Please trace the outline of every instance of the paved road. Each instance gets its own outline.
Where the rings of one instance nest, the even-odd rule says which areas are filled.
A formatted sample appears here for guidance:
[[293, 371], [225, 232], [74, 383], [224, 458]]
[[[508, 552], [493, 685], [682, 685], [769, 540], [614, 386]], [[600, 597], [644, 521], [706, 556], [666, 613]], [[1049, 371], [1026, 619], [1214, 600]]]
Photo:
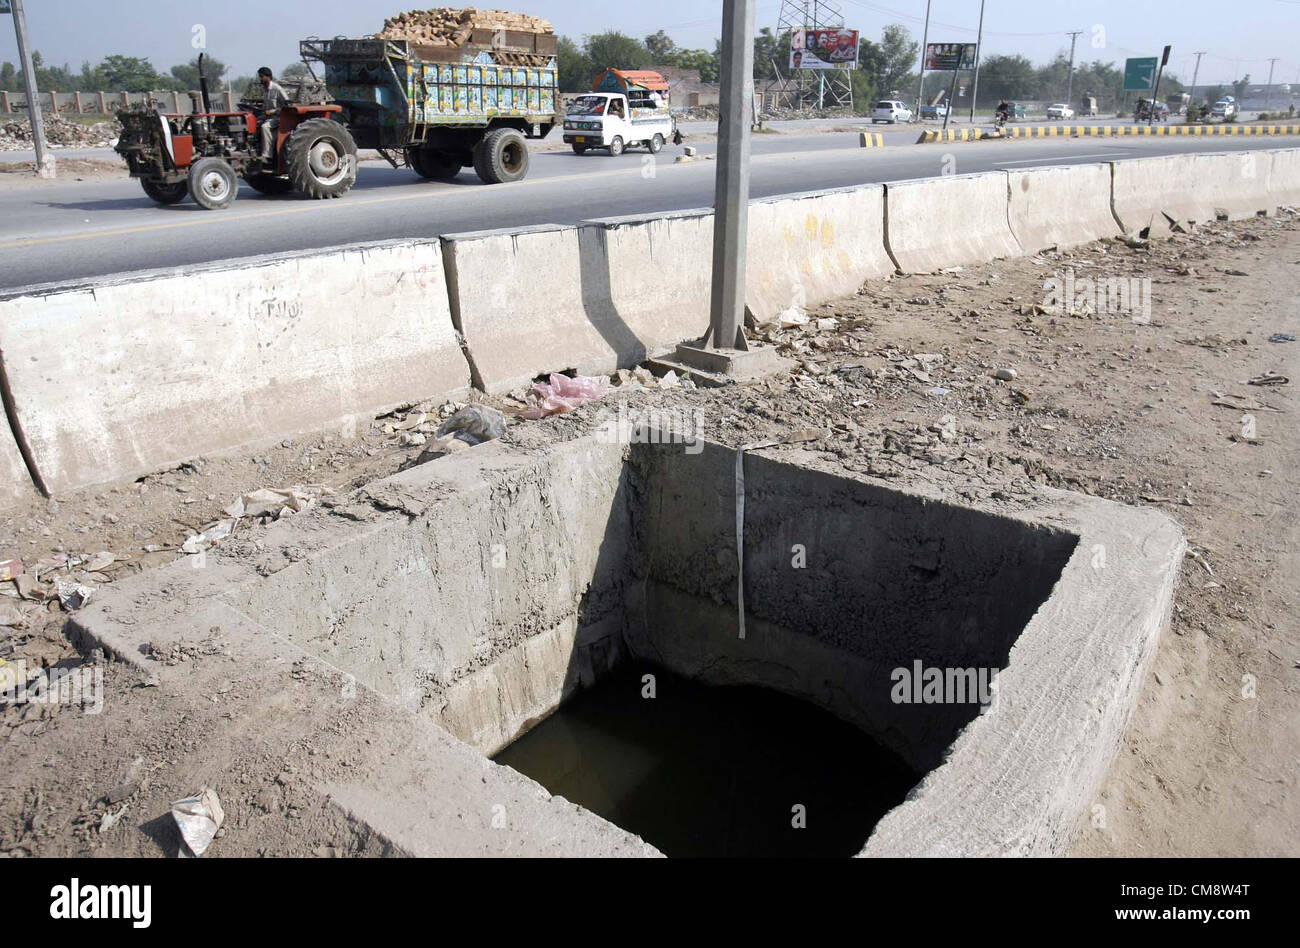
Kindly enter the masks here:
[[[710, 206], [716, 165], [711, 161], [673, 162], [680, 149], [670, 147], [653, 160], [642, 150], [614, 159], [602, 154], [538, 153], [528, 179], [512, 185], [484, 186], [470, 170], [451, 183], [427, 182], [378, 162], [363, 163], [356, 188], [340, 201], [319, 202], [293, 197], [265, 197], [243, 187], [234, 206], [222, 212], [205, 212], [190, 202], [167, 208], [156, 207], [132, 180], [61, 182], [0, 190], [0, 289], [141, 269], [188, 265], [267, 252], [323, 247], [346, 242], [415, 237], [545, 223], [571, 223], [599, 217]], [[751, 189], [754, 197], [937, 175], [951, 154], [957, 173], [1201, 151], [1231, 151], [1300, 145], [1298, 138], [1241, 139], [1217, 138], [1050, 139], [861, 149], [853, 132], [754, 136]], [[702, 141], [700, 155], [712, 154], [716, 145]]]

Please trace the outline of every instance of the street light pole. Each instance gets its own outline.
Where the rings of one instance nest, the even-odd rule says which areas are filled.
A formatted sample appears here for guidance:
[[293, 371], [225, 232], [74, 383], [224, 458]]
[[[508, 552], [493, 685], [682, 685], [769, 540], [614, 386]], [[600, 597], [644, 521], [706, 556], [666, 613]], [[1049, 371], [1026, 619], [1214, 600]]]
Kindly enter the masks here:
[[[972, 92], [970, 115], [970, 122], [973, 126], [978, 89], [979, 70], [982, 53], [982, 32], [985, 9], [985, 1], [981, 0], [979, 23], [977, 35], [977, 47]], [[949, 103], [950, 110], [953, 103]]]
[[717, 161], [713, 245], [710, 341], [713, 348], [746, 350], [747, 346], [742, 330], [744, 316], [751, 117], [753, 102], [753, 47], [755, 0], [724, 0], [723, 8], [719, 137]]
[[1270, 58], [1270, 68], [1268, 80], [1266, 87], [1264, 110], [1267, 110], [1271, 100], [1271, 88], [1273, 80], [1275, 66], [1279, 58]]
[[921, 53], [916, 104], [914, 111], [914, 118], [919, 119], [922, 101], [925, 66], [928, 40], [928, 30], [930, 21], [931, 5], [931, 0], [927, 0], [927, 5]]
[[1068, 33], [1072, 38], [1069, 70], [1067, 84], [1067, 92], [1065, 105], [1072, 108], [1072, 86], [1077, 38], [1083, 31], [1072, 31]]
[[13, 17], [20, 63], [23, 73], [29, 120], [31, 125], [36, 161], [36, 174], [43, 178], [51, 178], [55, 176], [55, 166], [53, 158], [48, 153], [45, 138], [43, 117], [39, 103], [34, 64], [27, 41], [25, 16], [23, 6], [23, 0], [11, 0]]
[[1204, 51], [1199, 51], [1195, 53], [1196, 59], [1196, 64], [1194, 69], [1193, 80], [1190, 91], [1191, 97], [1191, 102], [1189, 109], [1196, 104], [1196, 88], [1201, 60], [1205, 53]]

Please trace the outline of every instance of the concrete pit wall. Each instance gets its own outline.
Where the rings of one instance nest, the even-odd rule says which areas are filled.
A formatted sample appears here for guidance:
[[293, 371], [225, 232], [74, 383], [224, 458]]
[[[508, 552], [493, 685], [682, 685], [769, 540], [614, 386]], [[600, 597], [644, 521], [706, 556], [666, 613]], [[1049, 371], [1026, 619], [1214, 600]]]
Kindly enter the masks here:
[[352, 421], [366, 424], [375, 413], [437, 393], [464, 393], [471, 381], [451, 323], [438, 241], [401, 241], [279, 256], [253, 266], [243, 262], [101, 279], [70, 287], [24, 289], [0, 298], [0, 351], [13, 396], [14, 415], [43, 483], [55, 494], [119, 481], [167, 468], [184, 460]]
[[[485, 759], [630, 653], [713, 683], [756, 683], [808, 699], [857, 724], [931, 771], [917, 792], [881, 821], [864, 854], [1042, 854], [1062, 852], [1118, 745], [1170, 604], [1183, 544], [1175, 526], [1157, 513], [1044, 490], [1040, 510], [997, 515], [887, 488], [827, 469], [812, 455], [747, 459], [746, 565], [749, 625], [745, 640], [738, 639], [735, 608], [734, 453], [712, 445], [690, 454], [679, 445], [628, 445], [591, 435], [564, 444], [495, 442], [410, 470], [267, 529], [255, 553], [211, 553], [205, 570], [181, 563], [115, 584], [76, 617], [78, 635], [207, 700], [205, 685], [142, 658], [159, 640], [202, 640], [218, 620], [234, 660], [263, 670], [287, 666], [286, 657], [353, 678], [384, 700], [388, 717], [425, 722], [410, 752], [368, 762], [347, 785], [322, 788], [354, 818], [388, 833], [397, 849], [435, 854], [475, 849], [466, 827], [482, 826], [484, 851], [495, 848], [488, 803], [506, 794], [542, 815], [511, 837], [512, 852], [600, 853], [634, 846], [625, 833], [583, 810], [536, 809], [546, 792]], [[1000, 667], [997, 707], [981, 716], [975, 706], [899, 705], [890, 700], [891, 668], [916, 662]], [[465, 818], [450, 829], [431, 786], [451, 795]], [[359, 754], [379, 725], [353, 720]], [[1091, 566], [1097, 543], [1120, 568], [1100, 572]], [[306, 709], [291, 726], [310, 732], [321, 720]], [[472, 766], [450, 734], [474, 748], [483, 764]], [[808, 551], [803, 571], [790, 568], [795, 543]]]

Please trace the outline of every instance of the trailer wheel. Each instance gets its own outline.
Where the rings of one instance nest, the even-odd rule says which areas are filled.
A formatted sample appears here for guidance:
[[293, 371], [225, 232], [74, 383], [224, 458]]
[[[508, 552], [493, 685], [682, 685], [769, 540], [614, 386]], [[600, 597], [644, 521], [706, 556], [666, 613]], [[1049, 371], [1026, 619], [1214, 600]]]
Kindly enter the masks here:
[[299, 124], [290, 134], [284, 145], [284, 159], [289, 179], [294, 189], [312, 198], [321, 199], [341, 197], [355, 184], [357, 172], [357, 145], [349, 132], [342, 124], [327, 118], [314, 118]]
[[147, 196], [159, 204], [164, 205], [171, 205], [179, 203], [188, 195], [188, 182], [184, 180], [173, 183], [158, 182], [142, 177], [141, 184], [143, 189]]
[[188, 179], [188, 190], [195, 202], [205, 209], [214, 210], [225, 208], [233, 202], [238, 189], [238, 179], [233, 168], [223, 159], [211, 157], [201, 159], [191, 166]]
[[487, 133], [473, 149], [474, 169], [482, 181], [489, 184], [513, 182], [525, 177], [529, 167], [529, 154], [524, 136], [515, 129], [507, 128], [497, 128]]
[[609, 149], [609, 154], [616, 157], [622, 154], [624, 150], [624, 143], [622, 138], [618, 136], [615, 136], [608, 147]]
[[572, 149], [575, 155], [584, 155], [588, 149], [586, 145], [576, 144], [572, 144]]
[[417, 174], [426, 179], [442, 181], [449, 181], [458, 176], [462, 166], [458, 158], [446, 152], [420, 148], [413, 148], [408, 151], [408, 163]]
[[660, 152], [664, 145], [664, 140], [661, 134], [656, 133], [648, 143], [648, 149], [651, 154], [656, 154]]
[[244, 181], [257, 192], [268, 195], [278, 195], [287, 193], [293, 190], [293, 183], [287, 178], [281, 176], [263, 173], [256, 174], [245, 174]]

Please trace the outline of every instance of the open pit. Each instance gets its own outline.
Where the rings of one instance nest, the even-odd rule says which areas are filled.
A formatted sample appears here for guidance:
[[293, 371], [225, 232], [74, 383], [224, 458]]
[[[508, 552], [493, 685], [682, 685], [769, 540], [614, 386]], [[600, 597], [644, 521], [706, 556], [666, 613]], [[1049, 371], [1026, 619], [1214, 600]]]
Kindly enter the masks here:
[[[628, 443], [604, 430], [558, 443], [493, 443], [417, 466], [269, 528], [253, 550], [180, 563], [116, 584], [74, 620], [77, 634], [185, 689], [196, 682], [149, 659], [160, 640], [198, 643], [219, 629], [226, 648], [244, 667], [318, 666], [381, 697], [386, 716], [413, 734], [406, 750], [320, 792], [404, 853], [654, 854], [657, 834], [667, 855], [696, 854], [636, 816], [616, 825], [627, 799], [664, 797], [662, 809], [693, 813], [716, 805], [716, 783], [675, 779], [673, 754], [648, 750], [632, 763], [628, 751], [672, 696], [696, 689], [675, 715], [678, 729], [728, 702], [752, 727], [736, 740], [750, 749], [793, 739], [780, 722], [819, 732], [782, 792], [756, 819], [779, 822], [772, 851], [788, 852], [801, 806], [808, 826], [822, 815], [818, 786], [863, 780], [862, 806], [843, 793], [833, 805], [841, 831], [823, 850], [868, 855], [1060, 854], [1118, 745], [1170, 605], [1184, 543], [1175, 525], [1159, 513], [1045, 489], [1031, 512], [967, 508], [844, 473], [817, 455], [790, 448], [745, 454], [743, 540], [744, 634], [738, 608], [737, 451], [711, 443]], [[554, 747], [555, 711], [577, 696], [587, 723], [562, 737], [598, 781], [621, 787], [604, 814], [559, 801], [528, 776], [488, 758], [531, 768], [525, 743]], [[638, 686], [660, 674], [665, 696], [649, 717], [600, 707], [601, 688]], [[944, 683], [994, 680], [993, 693], [923, 693], [922, 670], [936, 670]], [[592, 737], [602, 719], [621, 731], [621, 751], [606, 753]], [[769, 772], [736, 764], [732, 778], [764, 781]], [[284, 713], [310, 728], [310, 708]], [[711, 853], [735, 852], [723, 839]]]

